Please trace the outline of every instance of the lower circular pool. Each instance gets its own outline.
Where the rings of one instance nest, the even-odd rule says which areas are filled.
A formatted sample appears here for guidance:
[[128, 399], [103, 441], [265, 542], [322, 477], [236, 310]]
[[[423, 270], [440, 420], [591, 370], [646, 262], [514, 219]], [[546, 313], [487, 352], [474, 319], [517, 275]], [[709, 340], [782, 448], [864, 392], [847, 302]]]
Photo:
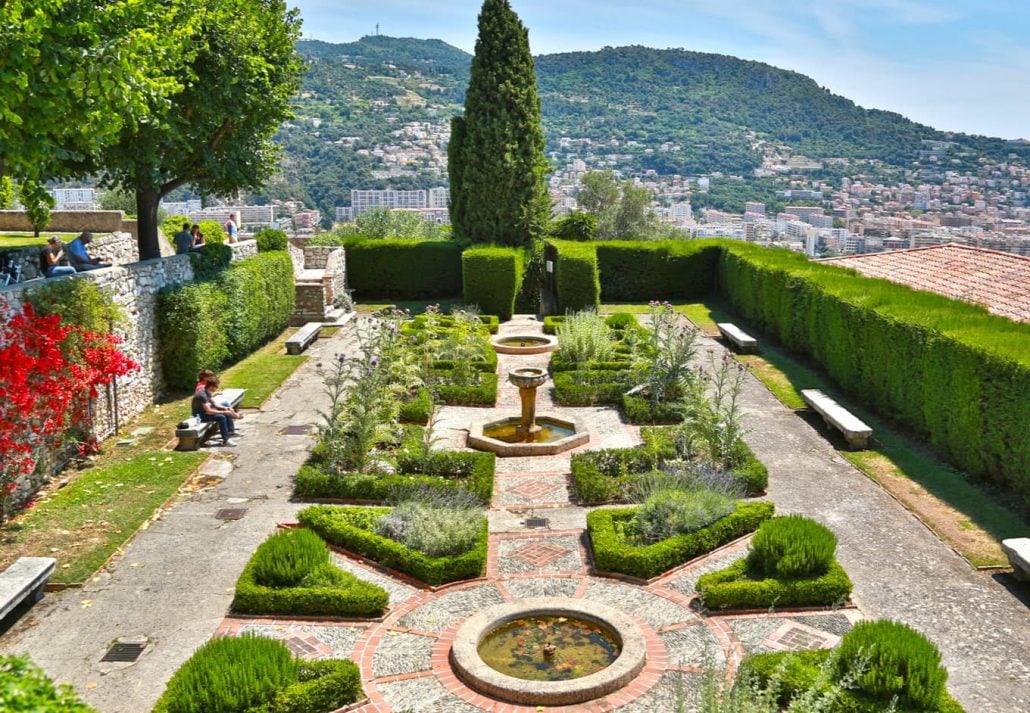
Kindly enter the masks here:
[[479, 644], [478, 651], [480, 658], [492, 668], [504, 674], [525, 680], [554, 681], [573, 679], [588, 675], [607, 667], [616, 660], [621, 650], [621, 645], [615, 634], [602, 625], [584, 619], [561, 616], [533, 616], [514, 620], [488, 632]]

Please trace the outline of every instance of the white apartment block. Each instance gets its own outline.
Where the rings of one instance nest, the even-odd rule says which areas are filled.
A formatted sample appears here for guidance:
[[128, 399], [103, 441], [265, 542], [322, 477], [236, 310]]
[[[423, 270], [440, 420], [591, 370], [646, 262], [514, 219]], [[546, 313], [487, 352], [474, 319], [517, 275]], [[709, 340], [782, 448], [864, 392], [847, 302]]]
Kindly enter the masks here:
[[436, 188], [432, 188], [427, 191], [427, 195], [428, 203], [427, 208], [434, 209], [447, 209], [449, 206], [449, 189], [441, 186]]
[[55, 210], [72, 210], [91, 211], [96, 209], [96, 191], [92, 188], [66, 188], [64, 189], [52, 189], [49, 192], [55, 201]]
[[177, 202], [161, 202], [159, 206], [170, 215], [176, 215], [187, 216], [202, 210], [202, 201], [199, 199]]
[[224, 224], [234, 212], [237, 216], [239, 228], [261, 228], [271, 226], [275, 221], [275, 206], [269, 205], [260, 206], [249, 205], [247, 206], [236, 206], [212, 207], [190, 212], [189, 217], [194, 222], [205, 220], [215, 221]]

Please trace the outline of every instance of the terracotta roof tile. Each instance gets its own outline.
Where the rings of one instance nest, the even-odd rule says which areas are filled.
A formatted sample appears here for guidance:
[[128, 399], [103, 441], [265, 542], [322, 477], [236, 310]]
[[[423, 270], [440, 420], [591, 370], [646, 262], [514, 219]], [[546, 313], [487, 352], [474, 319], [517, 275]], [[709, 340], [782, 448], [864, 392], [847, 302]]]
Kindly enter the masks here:
[[885, 279], [920, 290], [934, 292], [948, 297], [982, 305], [990, 312], [1013, 320], [1030, 322], [1030, 258], [1003, 252], [956, 244], [947, 244], [938, 246], [826, 259], [819, 262], [851, 268], [866, 276]]

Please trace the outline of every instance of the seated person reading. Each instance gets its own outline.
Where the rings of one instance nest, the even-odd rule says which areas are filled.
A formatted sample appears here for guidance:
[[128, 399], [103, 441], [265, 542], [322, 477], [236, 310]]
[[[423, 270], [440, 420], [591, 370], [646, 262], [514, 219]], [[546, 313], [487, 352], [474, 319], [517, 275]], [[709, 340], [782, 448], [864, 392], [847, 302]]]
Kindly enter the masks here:
[[84, 231], [68, 245], [68, 256], [71, 264], [76, 271], [85, 271], [109, 267], [112, 265], [108, 263], [102, 263], [99, 258], [93, 258], [89, 256], [87, 247], [92, 241], [92, 233], [88, 231]]
[[194, 415], [199, 417], [202, 422], [218, 424], [223, 446], [232, 447], [236, 445], [230, 438], [243, 435], [235, 429], [234, 418], [235, 411], [216, 402], [216, 395], [219, 385], [219, 378], [211, 376], [207, 379], [204, 388], [196, 391], [192, 401], [192, 410]]

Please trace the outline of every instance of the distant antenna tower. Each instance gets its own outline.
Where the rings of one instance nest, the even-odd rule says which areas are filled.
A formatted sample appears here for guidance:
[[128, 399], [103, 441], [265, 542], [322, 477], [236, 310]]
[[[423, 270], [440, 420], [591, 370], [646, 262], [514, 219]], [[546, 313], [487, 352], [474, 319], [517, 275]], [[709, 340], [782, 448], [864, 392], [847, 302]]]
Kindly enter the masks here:
[[376, 31], [375, 33], [377, 37], [380, 35], [379, 28], [380, 26], [378, 22], [376, 25]]

